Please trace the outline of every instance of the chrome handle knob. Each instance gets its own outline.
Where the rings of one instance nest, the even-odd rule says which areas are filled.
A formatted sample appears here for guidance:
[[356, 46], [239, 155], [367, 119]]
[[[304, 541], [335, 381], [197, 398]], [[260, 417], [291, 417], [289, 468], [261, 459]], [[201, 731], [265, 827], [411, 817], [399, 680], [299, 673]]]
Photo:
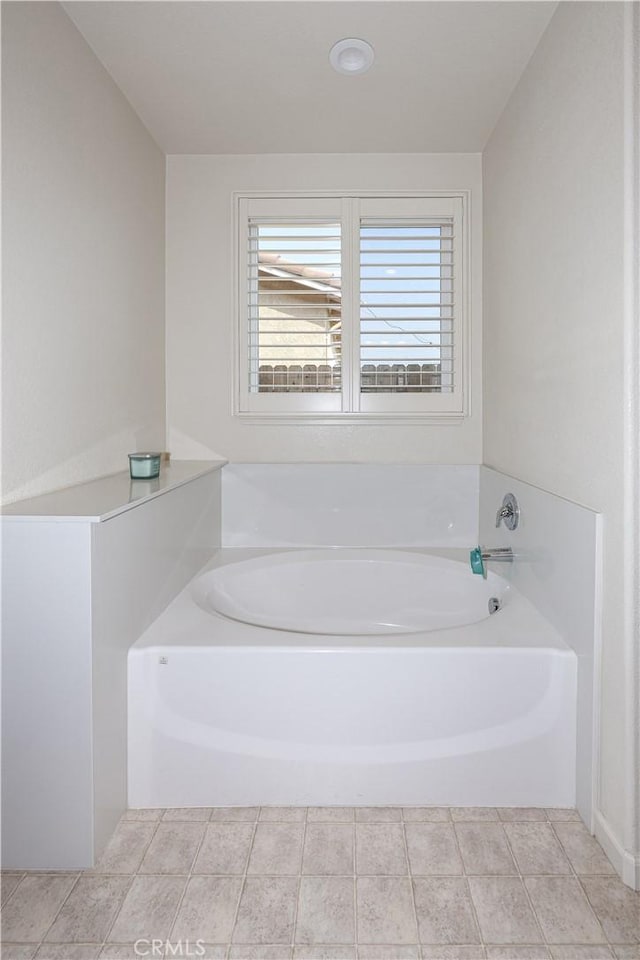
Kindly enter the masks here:
[[498, 510], [496, 516], [496, 529], [500, 526], [501, 522], [504, 521], [505, 526], [512, 531], [516, 529], [519, 522], [520, 512], [516, 497], [512, 494], [508, 492], [503, 499], [502, 505]]

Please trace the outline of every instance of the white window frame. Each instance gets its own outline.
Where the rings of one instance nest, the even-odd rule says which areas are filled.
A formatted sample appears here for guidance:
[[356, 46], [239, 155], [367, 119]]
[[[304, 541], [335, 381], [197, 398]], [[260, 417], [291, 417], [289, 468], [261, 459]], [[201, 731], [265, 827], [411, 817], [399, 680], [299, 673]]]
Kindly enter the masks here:
[[[233, 415], [249, 421], [337, 423], [354, 422], [408, 422], [453, 423], [469, 415], [470, 377], [470, 336], [469, 307], [470, 299], [469, 190], [456, 191], [402, 192], [377, 193], [357, 191], [339, 192], [238, 192], [233, 194], [234, 329], [233, 352]], [[359, 351], [360, 309], [359, 276], [360, 248], [359, 229], [350, 229], [350, 224], [377, 217], [419, 222], [429, 218], [454, 217], [454, 279], [453, 364], [455, 373], [454, 390], [448, 393], [361, 394], [359, 385]], [[342, 225], [342, 297], [343, 311], [342, 334], [342, 393], [250, 393], [248, 384], [249, 336], [247, 257], [250, 218], [279, 221], [297, 218], [307, 221], [340, 221]]]

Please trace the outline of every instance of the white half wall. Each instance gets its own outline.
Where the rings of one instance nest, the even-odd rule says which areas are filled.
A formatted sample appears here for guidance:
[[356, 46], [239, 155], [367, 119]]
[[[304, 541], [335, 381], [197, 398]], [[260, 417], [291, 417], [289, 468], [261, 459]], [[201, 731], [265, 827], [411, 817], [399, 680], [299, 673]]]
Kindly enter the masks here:
[[625, 580], [625, 499], [625, 207], [632, 199], [625, 195], [625, 79], [627, 3], [561, 3], [491, 136], [484, 155], [484, 461], [488, 466], [602, 514], [604, 560], [599, 784], [596, 823], [605, 823], [621, 849], [637, 856], [638, 774], [635, 754], [638, 695], [633, 649], [624, 608], [632, 602]]
[[4, 869], [71, 869], [90, 865], [93, 852], [93, 802], [91, 704], [92, 651], [91, 646], [91, 537], [90, 524], [49, 521], [25, 523], [2, 522], [2, 861]]
[[129, 648], [211, 556], [220, 543], [220, 471], [215, 471], [198, 478], [106, 521], [92, 525], [92, 640], [93, 658], [92, 709], [94, 748], [94, 847], [97, 852], [105, 846], [127, 805], [127, 658]]
[[[303, 154], [297, 155], [211, 156], [169, 156], [167, 162], [167, 405], [170, 450], [180, 459], [204, 459], [216, 455], [237, 462], [318, 462], [479, 463], [481, 459], [481, 157], [475, 154]], [[471, 189], [471, 377], [471, 415], [463, 423], [431, 425], [318, 424], [246, 423], [232, 416], [233, 333], [236, 322], [233, 311], [233, 278], [232, 195], [234, 191], [350, 190], [383, 192]]]
[[[602, 593], [602, 527], [600, 514], [483, 466], [480, 470], [480, 507], [479, 512], [480, 542], [487, 547], [510, 546], [516, 556], [513, 565], [495, 568], [511, 581], [558, 631], [564, 640], [576, 653], [578, 660], [576, 785], [576, 805], [585, 823], [593, 830], [595, 805], [594, 780], [597, 768], [597, 746], [599, 727], [599, 680], [601, 645]], [[505, 493], [514, 493], [519, 505], [520, 517], [517, 529], [510, 532], [502, 522], [497, 529], [495, 519]]]
[[3, 265], [2, 447], [4, 502], [14, 501], [123, 469], [128, 451], [165, 448], [164, 341], [164, 157], [126, 99], [57, 2], [2, 3]]
[[184, 464], [181, 478], [151, 498], [130, 500], [128, 475], [120, 476], [123, 495], [116, 514], [103, 519], [92, 513], [90, 503], [99, 504], [113, 491], [113, 477], [83, 485], [61, 491], [59, 512], [53, 511], [55, 495], [43, 501], [50, 513], [37, 514], [38, 500], [25, 503], [23, 512], [2, 517], [2, 862], [5, 869], [74, 870], [93, 866], [127, 806], [127, 652], [134, 642], [214, 553], [220, 542], [220, 464], [203, 473], [203, 464]]

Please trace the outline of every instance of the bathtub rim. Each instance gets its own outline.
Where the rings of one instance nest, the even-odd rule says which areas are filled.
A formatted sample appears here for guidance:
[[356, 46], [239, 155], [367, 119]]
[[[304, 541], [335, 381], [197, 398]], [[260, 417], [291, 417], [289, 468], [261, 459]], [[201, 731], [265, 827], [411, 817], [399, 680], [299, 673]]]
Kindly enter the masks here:
[[[329, 552], [357, 548], [328, 547], [312, 548], [307, 547], [220, 548], [155, 620], [151, 623], [129, 650], [129, 657], [139, 651], [156, 648], [161, 652], [174, 645], [182, 649], [208, 647], [234, 647], [286, 649], [294, 647], [324, 650], [391, 647], [466, 647], [552, 649], [576, 655], [556, 629], [509, 581], [508, 570], [503, 578], [507, 583], [508, 600], [498, 613], [473, 624], [414, 633], [351, 635], [324, 635], [281, 630], [236, 621], [199, 607], [192, 595], [194, 583], [203, 575], [216, 567], [273, 554], [293, 553], [318, 549]], [[464, 548], [440, 548], [390, 547], [390, 551], [434, 556], [463, 563], [468, 563], [468, 550]], [[362, 547], [362, 551], [386, 548]]]

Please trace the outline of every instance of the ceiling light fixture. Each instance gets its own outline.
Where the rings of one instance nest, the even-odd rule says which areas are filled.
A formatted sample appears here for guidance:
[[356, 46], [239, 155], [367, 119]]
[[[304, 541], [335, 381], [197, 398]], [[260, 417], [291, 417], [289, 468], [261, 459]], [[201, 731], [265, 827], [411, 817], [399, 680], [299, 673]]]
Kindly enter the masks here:
[[374, 49], [368, 42], [357, 38], [346, 38], [335, 43], [331, 49], [329, 55], [330, 63], [337, 72], [344, 74], [362, 74], [370, 68], [374, 59]]

